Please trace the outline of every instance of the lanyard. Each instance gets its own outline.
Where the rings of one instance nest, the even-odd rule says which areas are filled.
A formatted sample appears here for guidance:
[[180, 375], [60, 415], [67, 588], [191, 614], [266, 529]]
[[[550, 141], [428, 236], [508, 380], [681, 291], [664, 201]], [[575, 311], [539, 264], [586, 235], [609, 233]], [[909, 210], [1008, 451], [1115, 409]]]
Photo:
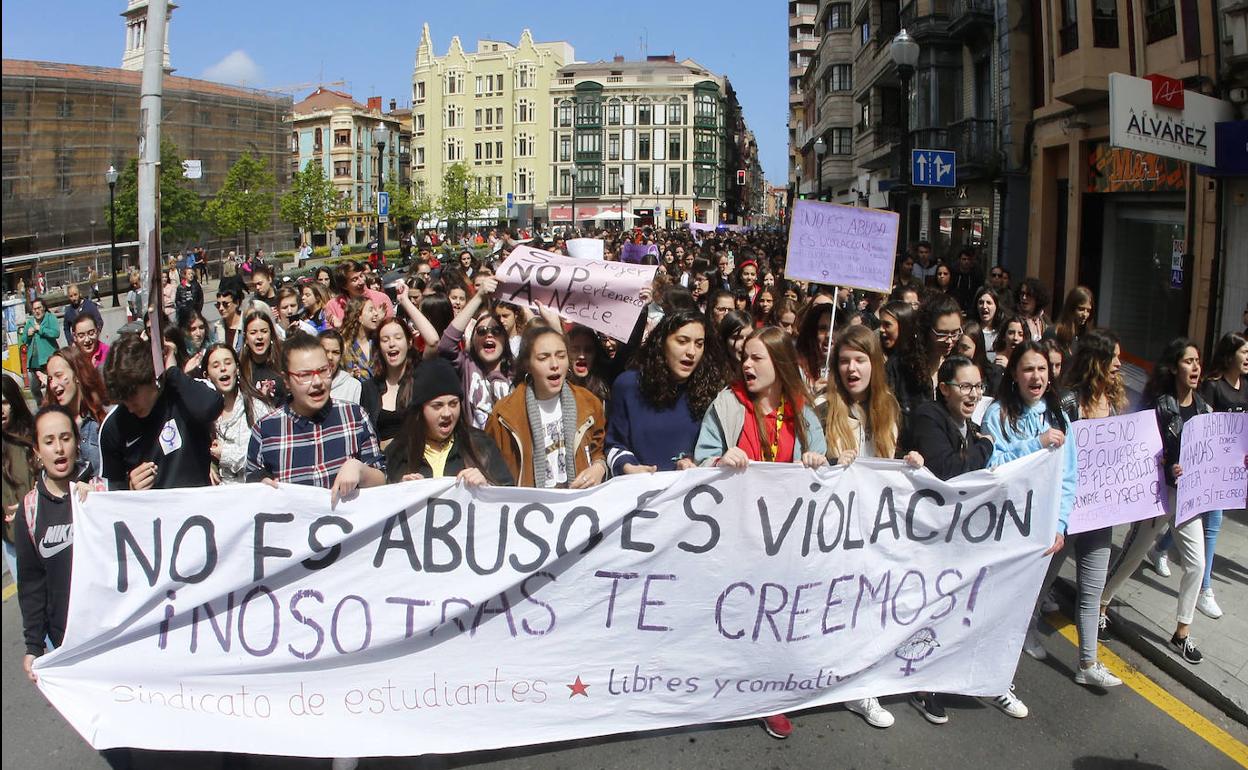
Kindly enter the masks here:
[[778, 456], [778, 451], [782, 433], [785, 403], [782, 397], [776, 412], [774, 440], [770, 440], [770, 454], [766, 459], [774, 462]]

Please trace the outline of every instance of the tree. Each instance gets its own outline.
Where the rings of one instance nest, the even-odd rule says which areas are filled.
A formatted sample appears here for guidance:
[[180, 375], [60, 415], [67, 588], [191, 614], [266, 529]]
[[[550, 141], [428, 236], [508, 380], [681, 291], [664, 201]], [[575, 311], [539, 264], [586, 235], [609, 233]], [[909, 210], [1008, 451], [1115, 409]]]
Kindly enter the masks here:
[[334, 221], [345, 209], [345, 203], [330, 180], [326, 179], [321, 163], [308, 163], [304, 170], [293, 174], [291, 190], [280, 198], [279, 217], [284, 221], [309, 234], [326, 231], [332, 228]]
[[[190, 182], [183, 177], [182, 162], [175, 145], [169, 139], [162, 139], [160, 158], [159, 183], [161, 200], [160, 211], [161, 244], [185, 244], [197, 236], [203, 223], [203, 200], [190, 186]], [[138, 239], [138, 189], [137, 178], [138, 158], [131, 158], [119, 176], [115, 195], [116, 233], [119, 239]], [[110, 218], [106, 209], [104, 218], [107, 224]]]
[[486, 182], [471, 172], [467, 164], [460, 162], [447, 167], [442, 180], [442, 192], [435, 205], [435, 211], [439, 218], [447, 220], [463, 220], [466, 214], [470, 217], [484, 210], [498, 206], [498, 200], [496, 196], [486, 193]]
[[390, 193], [389, 217], [395, 225], [398, 232], [410, 231], [421, 220], [433, 213], [434, 203], [428, 196], [422, 193], [413, 197], [407, 188], [403, 186], [399, 186]]
[[244, 236], [245, 250], [250, 247], [246, 241], [249, 233], [266, 230], [272, 218], [275, 202], [276, 181], [274, 176], [265, 166], [263, 162], [255, 158], [249, 153], [245, 153], [230, 169], [225, 180], [215, 196], [205, 207], [205, 212], [218, 235], [225, 236], [235, 235], [241, 232]]

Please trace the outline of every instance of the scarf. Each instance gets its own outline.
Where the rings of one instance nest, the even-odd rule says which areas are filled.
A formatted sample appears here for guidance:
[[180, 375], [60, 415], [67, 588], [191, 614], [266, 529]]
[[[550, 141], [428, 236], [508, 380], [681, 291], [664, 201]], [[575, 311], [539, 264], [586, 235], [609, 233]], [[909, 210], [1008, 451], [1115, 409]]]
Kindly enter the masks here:
[[[541, 414], [531, 383], [525, 390], [525, 403], [533, 449], [534, 487], [540, 489], [545, 487], [548, 473]], [[575, 398], [566, 379], [559, 395], [563, 422], [565, 460], [569, 483], [575, 474], [575, 439], [577, 427], [577, 414]], [[542, 457], [539, 461], [539, 450]]]

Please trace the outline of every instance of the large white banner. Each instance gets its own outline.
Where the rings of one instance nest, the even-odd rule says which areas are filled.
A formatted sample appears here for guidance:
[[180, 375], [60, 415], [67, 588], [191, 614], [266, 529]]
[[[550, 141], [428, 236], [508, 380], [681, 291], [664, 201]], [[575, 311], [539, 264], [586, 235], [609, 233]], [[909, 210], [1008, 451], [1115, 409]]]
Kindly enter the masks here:
[[40, 689], [92, 745], [313, 756], [418, 755], [494, 748], [755, 717], [863, 697], [920, 691], [996, 696], [1010, 684], [1056, 528], [1060, 455], [1044, 452], [947, 483], [893, 461], [868, 460], [816, 473], [798, 466], [757, 464], [743, 472], [709, 469], [623, 477], [586, 492], [491, 488], [471, 491], [442, 479], [369, 489], [331, 511], [325, 489], [259, 486], [95, 494], [75, 510], [74, 576], [66, 643], [36, 663]]

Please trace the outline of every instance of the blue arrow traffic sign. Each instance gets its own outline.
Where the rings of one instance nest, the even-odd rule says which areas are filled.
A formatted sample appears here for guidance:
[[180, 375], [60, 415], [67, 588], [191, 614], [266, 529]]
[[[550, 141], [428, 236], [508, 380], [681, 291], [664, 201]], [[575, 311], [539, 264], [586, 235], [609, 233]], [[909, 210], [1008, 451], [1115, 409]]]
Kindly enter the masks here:
[[913, 185], [952, 188], [956, 186], [956, 152], [949, 150], [916, 149], [912, 151], [912, 162], [911, 179]]

